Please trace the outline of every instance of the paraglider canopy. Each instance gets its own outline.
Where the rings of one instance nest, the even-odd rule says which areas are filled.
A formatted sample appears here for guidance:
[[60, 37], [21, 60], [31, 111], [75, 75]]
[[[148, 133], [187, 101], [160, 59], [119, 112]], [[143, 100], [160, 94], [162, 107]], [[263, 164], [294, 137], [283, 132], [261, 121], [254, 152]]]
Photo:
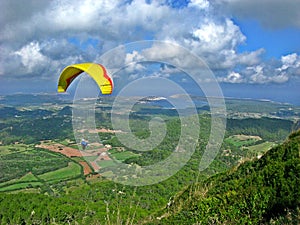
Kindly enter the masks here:
[[83, 72], [85, 72], [89, 74], [95, 81], [99, 87], [101, 91], [102, 94], [111, 94], [113, 89], [113, 82], [110, 76], [108, 76], [106, 69], [101, 64], [89, 63], [83, 63], [81, 64], [76, 64], [70, 65], [65, 68], [64, 69], [60, 75], [58, 83], [58, 92], [65, 92], [69, 86], [77, 76], [78, 76]]

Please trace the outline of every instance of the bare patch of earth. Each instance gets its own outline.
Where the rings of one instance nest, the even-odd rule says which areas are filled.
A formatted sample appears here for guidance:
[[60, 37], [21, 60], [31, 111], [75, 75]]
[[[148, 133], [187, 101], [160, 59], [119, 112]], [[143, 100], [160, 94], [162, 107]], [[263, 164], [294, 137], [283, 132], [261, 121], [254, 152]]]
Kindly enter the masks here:
[[124, 131], [118, 130], [113, 130], [102, 128], [98, 129], [83, 129], [78, 131], [81, 133], [83, 133], [87, 131], [90, 133], [121, 133]]
[[[101, 160], [111, 160], [107, 153], [108, 148], [107, 148], [100, 144], [95, 143], [95, 146], [93, 143], [92, 146], [97, 147], [99, 148], [85, 151], [80, 151], [80, 150], [57, 143], [53, 143], [49, 144], [41, 143], [40, 145], [36, 145], [36, 147], [42, 148], [51, 151], [60, 153], [70, 158], [73, 157], [92, 157], [97, 156], [95, 160], [93, 161], [89, 161], [89, 165], [86, 161], [80, 161], [79, 163], [83, 166], [84, 170], [84, 175], [87, 175], [93, 173], [92, 168], [95, 172], [100, 171], [100, 167], [97, 162]], [[90, 168], [91, 165], [92, 169]]]
[[251, 139], [260, 140], [262, 140], [262, 138], [258, 136], [244, 135], [236, 135], [232, 136], [235, 137], [239, 140], [243, 141]]

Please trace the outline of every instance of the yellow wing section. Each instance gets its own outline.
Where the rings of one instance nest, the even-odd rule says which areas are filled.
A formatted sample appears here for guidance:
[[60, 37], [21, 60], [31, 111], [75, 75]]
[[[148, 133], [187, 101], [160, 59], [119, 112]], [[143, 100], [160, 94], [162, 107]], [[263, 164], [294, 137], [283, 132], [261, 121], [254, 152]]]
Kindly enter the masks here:
[[89, 74], [95, 81], [99, 87], [101, 91], [102, 94], [111, 94], [113, 89], [113, 82], [111, 78], [108, 75], [105, 68], [101, 64], [89, 63], [82, 63], [80, 64], [75, 64], [68, 66], [64, 69], [60, 75], [58, 83], [58, 92], [65, 92], [74, 79], [78, 76], [83, 72], [85, 72]]

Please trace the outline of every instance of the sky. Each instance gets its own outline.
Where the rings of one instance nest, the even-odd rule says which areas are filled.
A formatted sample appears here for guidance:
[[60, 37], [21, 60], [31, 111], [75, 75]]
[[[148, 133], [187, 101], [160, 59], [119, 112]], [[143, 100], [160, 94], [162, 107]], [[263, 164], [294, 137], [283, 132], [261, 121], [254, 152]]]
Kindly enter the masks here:
[[[55, 93], [60, 72], [69, 64], [87, 62], [97, 62], [101, 61], [103, 54], [119, 46], [145, 40], [155, 40], [173, 43], [183, 47], [203, 59], [214, 75], [225, 97], [267, 99], [300, 105], [300, 0], [181, 0], [177, 1], [167, 0], [66, 0], [28, 0], [24, 1], [14, 0], [0, 0], [0, 95], [19, 93]], [[116, 91], [120, 90], [122, 85], [130, 83], [132, 80], [147, 76], [159, 76], [173, 80], [183, 87], [190, 93], [196, 93], [192, 84], [184, 75], [170, 65], [152, 65], [151, 70], [143, 64], [135, 64], [134, 68], [124, 69], [119, 73], [113, 75], [115, 86], [119, 86]], [[116, 61], [122, 61], [130, 64], [131, 60], [145, 57], [145, 53], [125, 51], [109, 60]], [[158, 55], [165, 55], [172, 52], [172, 49], [155, 49], [155, 46], [148, 46]], [[177, 56], [184, 64], [184, 58]]]

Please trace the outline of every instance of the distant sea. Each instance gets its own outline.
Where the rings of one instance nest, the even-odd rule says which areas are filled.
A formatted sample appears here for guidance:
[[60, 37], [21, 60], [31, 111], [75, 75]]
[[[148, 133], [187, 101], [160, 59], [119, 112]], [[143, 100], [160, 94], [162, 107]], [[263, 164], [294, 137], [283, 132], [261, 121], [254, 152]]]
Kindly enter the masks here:
[[255, 84], [242, 84], [238, 85], [232, 84], [222, 84], [221, 87], [223, 91], [224, 96], [227, 97], [239, 98], [244, 99], [242, 98], [257, 100], [263, 99], [279, 103], [288, 103], [296, 106], [300, 106], [300, 82], [295, 82], [293, 83], [292, 82], [285, 84], [264, 84], [266, 85], [260, 84], [261, 85]]

